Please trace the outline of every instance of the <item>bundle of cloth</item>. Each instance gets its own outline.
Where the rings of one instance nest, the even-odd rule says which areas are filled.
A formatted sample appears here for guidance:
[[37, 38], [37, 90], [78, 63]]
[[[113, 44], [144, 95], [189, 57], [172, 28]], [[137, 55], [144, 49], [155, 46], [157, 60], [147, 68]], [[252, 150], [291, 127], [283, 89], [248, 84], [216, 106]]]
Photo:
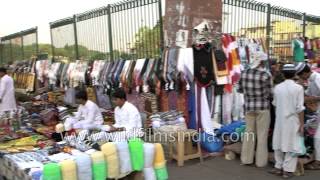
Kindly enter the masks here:
[[180, 130], [185, 130], [187, 129], [184, 117], [183, 116], [183, 112], [179, 112], [174, 110], [174, 111], [163, 112], [152, 115], [150, 118], [152, 122], [152, 127], [160, 131], [170, 132], [174, 132]]

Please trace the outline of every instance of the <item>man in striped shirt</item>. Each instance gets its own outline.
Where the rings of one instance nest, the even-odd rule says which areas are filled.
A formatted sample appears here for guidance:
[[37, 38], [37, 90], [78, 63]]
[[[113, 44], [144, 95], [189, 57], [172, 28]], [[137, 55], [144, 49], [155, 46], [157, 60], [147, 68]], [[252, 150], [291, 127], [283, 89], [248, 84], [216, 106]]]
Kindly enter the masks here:
[[[241, 157], [242, 164], [246, 165], [250, 165], [254, 163], [254, 156], [256, 161], [255, 163], [257, 167], [266, 167], [268, 160], [268, 150], [267, 146], [268, 132], [270, 124], [270, 99], [272, 95], [272, 78], [270, 73], [265, 70], [265, 64], [268, 58], [266, 54], [257, 54], [253, 63], [249, 69], [242, 72], [240, 81], [239, 82], [239, 92], [244, 94], [245, 99], [246, 123], [246, 132], [244, 136]], [[255, 143], [257, 140], [257, 146]]]

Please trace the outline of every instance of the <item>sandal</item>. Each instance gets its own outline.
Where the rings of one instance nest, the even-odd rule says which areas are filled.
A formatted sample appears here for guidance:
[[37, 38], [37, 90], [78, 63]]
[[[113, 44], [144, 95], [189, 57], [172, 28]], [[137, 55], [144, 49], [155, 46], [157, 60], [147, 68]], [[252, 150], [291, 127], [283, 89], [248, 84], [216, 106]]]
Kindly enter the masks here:
[[281, 169], [273, 168], [275, 169], [273, 169], [269, 171], [268, 172], [268, 173], [278, 176], [282, 176], [282, 174], [283, 174]]
[[289, 172], [283, 172], [282, 178], [283, 177], [285, 179], [289, 179], [295, 176], [294, 175], [294, 174]]

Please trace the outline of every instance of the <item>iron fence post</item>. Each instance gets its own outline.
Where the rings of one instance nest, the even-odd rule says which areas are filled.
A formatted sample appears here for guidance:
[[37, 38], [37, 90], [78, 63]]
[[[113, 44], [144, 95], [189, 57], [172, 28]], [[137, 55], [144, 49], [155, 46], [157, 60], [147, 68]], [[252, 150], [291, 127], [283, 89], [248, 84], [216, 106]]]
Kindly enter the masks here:
[[21, 35], [20, 39], [21, 37], [21, 50], [22, 60], [24, 60], [24, 46], [23, 35]]
[[[10, 40], [10, 61], [13, 61], [13, 57], [12, 46], [12, 40], [10, 38], [9, 42]], [[8, 63], [7, 61], [6, 63]]]
[[51, 49], [52, 53], [51, 51], [52, 55], [52, 57], [54, 61], [55, 55], [54, 45], [53, 41], [52, 28], [50, 28], [51, 44]]
[[112, 29], [112, 21], [111, 14], [112, 16], [111, 8], [112, 8], [110, 4], [109, 4], [107, 8], [108, 20], [108, 30], [109, 42], [110, 60], [112, 61], [114, 60], [113, 47]]
[[159, 12], [159, 24], [160, 28], [159, 26], [160, 30], [160, 56], [164, 48], [164, 38], [163, 25], [162, 10], [162, 0], [158, 0]]
[[270, 50], [271, 38], [271, 8], [272, 8], [270, 4], [267, 4], [267, 18], [266, 31], [266, 35], [267, 39], [266, 37], [267, 42], [266, 43], [268, 51], [267, 53], [268, 55], [268, 59], [270, 59], [270, 55], [272, 52], [271, 48]]
[[307, 26], [306, 21], [306, 13], [303, 13], [303, 25], [302, 23], [303, 29], [303, 37], [306, 37], [306, 24]]
[[36, 27], [36, 33], [35, 31], [36, 35], [36, 56], [40, 55], [39, 54], [39, 48], [38, 35], [38, 27]]
[[75, 40], [74, 38], [75, 44], [74, 43], [75, 49], [75, 57], [77, 61], [79, 58], [79, 53], [78, 44], [77, 29], [76, 19], [76, 15], [74, 15], [73, 18], [74, 33], [74, 36]]

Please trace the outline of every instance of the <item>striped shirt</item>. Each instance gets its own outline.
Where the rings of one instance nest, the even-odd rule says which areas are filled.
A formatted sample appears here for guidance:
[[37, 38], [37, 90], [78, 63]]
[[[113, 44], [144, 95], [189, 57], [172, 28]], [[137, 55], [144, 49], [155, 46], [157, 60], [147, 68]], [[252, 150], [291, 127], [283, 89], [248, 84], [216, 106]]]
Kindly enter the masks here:
[[253, 111], [268, 110], [270, 107], [270, 99], [272, 96], [272, 79], [271, 75], [267, 72], [256, 69], [249, 69], [242, 72], [241, 77], [239, 83], [239, 92], [244, 94], [245, 102], [245, 108], [247, 112]]

